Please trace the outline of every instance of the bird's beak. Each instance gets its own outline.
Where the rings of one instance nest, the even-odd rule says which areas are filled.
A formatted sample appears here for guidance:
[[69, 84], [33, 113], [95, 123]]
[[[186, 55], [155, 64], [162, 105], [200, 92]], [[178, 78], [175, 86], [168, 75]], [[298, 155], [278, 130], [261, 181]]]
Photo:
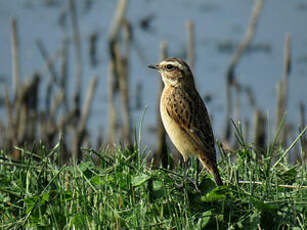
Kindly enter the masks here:
[[159, 70], [159, 65], [157, 64], [153, 64], [155, 65], [152, 64], [150, 65], [148, 65], [148, 67], [154, 69]]

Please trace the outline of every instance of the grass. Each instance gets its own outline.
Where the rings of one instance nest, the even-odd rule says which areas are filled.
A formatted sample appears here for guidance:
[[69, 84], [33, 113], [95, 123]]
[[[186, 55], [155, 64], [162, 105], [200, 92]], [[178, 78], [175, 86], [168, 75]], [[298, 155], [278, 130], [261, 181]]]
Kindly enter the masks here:
[[[307, 228], [307, 197], [306, 164], [289, 165], [285, 159], [281, 159], [289, 149], [273, 148], [274, 142], [265, 153], [260, 154], [254, 150], [253, 146], [245, 143], [238, 129], [238, 139], [241, 145], [234, 155], [226, 154], [220, 149], [221, 157], [219, 164], [222, 177], [225, 182], [224, 186], [217, 188], [210, 175], [203, 171], [200, 176], [200, 186], [201, 193], [197, 192], [192, 183], [186, 181], [184, 188], [178, 187], [182, 180], [183, 170], [180, 166], [173, 170], [167, 169], [150, 170], [144, 163], [144, 154], [136, 144], [134, 150], [118, 149], [113, 153], [107, 149], [99, 152], [92, 150], [83, 150], [87, 158], [78, 165], [65, 165], [61, 166], [57, 163], [61, 153], [59, 144], [48, 152], [41, 143], [37, 152], [23, 150], [23, 159], [19, 162], [13, 162], [7, 158], [7, 153], [2, 149], [0, 159], [0, 229], [254, 229], [291, 229], [295, 230]], [[195, 177], [195, 162], [188, 170], [189, 177]], [[94, 155], [99, 158], [99, 165], [95, 164], [92, 159]], [[280, 160], [276, 166], [272, 160], [273, 155]]]

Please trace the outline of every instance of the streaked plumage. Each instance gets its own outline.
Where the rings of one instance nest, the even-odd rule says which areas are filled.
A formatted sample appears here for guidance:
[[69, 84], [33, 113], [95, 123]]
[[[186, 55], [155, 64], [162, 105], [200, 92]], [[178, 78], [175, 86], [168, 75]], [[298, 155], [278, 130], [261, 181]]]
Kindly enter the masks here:
[[160, 72], [165, 86], [161, 96], [160, 105], [160, 111], [163, 123], [168, 134], [175, 146], [182, 155], [186, 162], [190, 156], [198, 157], [202, 164], [214, 177], [217, 185], [223, 185], [217, 167], [214, 137], [210, 121], [207, 110], [195, 86], [193, 75], [189, 67], [183, 60], [176, 58], [168, 58], [155, 65], [151, 65], [148, 67], [156, 69]]

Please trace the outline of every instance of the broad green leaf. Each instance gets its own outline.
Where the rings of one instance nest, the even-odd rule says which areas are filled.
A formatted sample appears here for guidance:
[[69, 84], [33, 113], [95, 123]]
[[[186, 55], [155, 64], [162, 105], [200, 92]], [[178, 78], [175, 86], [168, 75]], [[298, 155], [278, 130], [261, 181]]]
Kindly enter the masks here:
[[133, 179], [132, 177], [132, 185], [135, 186], [139, 186], [141, 185], [151, 178], [152, 177], [146, 174], [142, 174], [142, 175], [134, 177]]
[[210, 192], [206, 194], [207, 195], [201, 197], [201, 200], [207, 202], [211, 202], [225, 200], [227, 195], [229, 194], [228, 188], [224, 186], [220, 186], [222, 187], [217, 187]]
[[202, 218], [200, 219], [201, 223], [201, 228], [204, 228], [208, 223], [210, 219], [212, 214], [211, 210], [209, 210], [207, 211], [202, 213]]

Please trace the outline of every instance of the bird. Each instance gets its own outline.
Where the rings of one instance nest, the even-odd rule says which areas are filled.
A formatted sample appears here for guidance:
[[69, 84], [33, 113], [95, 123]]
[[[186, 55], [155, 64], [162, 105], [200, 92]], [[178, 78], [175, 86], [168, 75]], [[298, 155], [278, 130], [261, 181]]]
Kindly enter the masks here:
[[196, 88], [193, 74], [188, 64], [179, 58], [170, 57], [163, 60], [159, 64], [148, 65], [148, 67], [157, 70], [160, 74], [164, 83], [164, 88], [161, 95], [160, 102], [160, 113], [164, 127], [167, 133], [174, 145], [183, 157], [186, 176], [187, 162], [190, 156], [198, 158], [204, 168], [208, 170], [213, 177], [218, 186], [222, 186], [223, 183], [218, 170], [217, 165], [215, 143], [214, 135], [208, 113], [204, 103]]

